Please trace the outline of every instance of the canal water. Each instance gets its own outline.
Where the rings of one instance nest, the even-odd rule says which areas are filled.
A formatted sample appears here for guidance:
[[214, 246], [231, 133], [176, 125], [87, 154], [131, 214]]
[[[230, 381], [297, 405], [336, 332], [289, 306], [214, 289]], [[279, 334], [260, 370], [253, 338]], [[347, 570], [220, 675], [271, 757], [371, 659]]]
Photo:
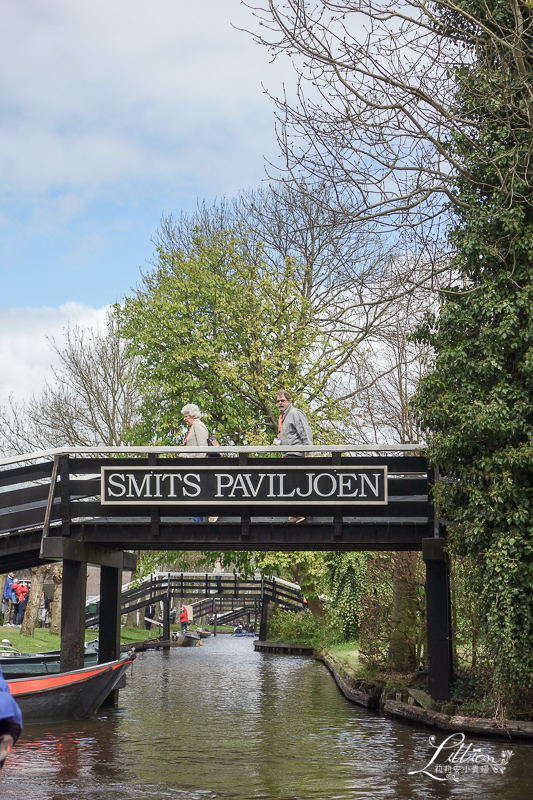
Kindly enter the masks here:
[[[201, 800], [356, 800], [468, 800], [478, 796], [488, 800], [530, 800], [533, 796], [533, 744], [479, 739], [467, 736], [461, 753], [478, 751], [476, 763], [444, 761], [456, 750], [441, 751], [428, 767], [447, 734], [389, 719], [376, 712], [368, 712], [346, 701], [325, 666], [309, 658], [254, 653], [252, 639], [221, 635], [204, 640], [202, 648], [174, 648], [168, 653], [150, 651], [138, 655], [126, 688], [120, 692], [120, 707], [80, 723], [26, 726], [21, 740], [7, 761], [0, 784], [0, 797], [10, 800]], [[513, 751], [507, 765], [496, 771], [504, 749]]]

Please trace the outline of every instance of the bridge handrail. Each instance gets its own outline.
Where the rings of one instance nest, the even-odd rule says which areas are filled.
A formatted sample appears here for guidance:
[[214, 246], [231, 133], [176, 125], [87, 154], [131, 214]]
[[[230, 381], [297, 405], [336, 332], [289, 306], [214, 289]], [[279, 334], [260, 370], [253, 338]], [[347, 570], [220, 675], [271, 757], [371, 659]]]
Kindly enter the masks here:
[[[211, 447], [161, 446], [141, 446], [135, 447], [113, 446], [73, 448], [64, 447], [24, 454], [0, 459], [0, 466], [5, 466], [16, 463], [65, 455], [142, 454], [181, 454], [190, 455], [194, 453], [203, 453], [207, 454], [220, 453], [250, 454], [259, 453], [277, 453], [284, 452], [286, 448], [278, 446], [240, 446], [226, 445], [215, 448]], [[290, 452], [333, 453], [409, 452], [420, 452], [424, 449], [424, 445], [418, 444], [376, 444], [368, 445], [352, 443], [340, 445], [290, 446]]]

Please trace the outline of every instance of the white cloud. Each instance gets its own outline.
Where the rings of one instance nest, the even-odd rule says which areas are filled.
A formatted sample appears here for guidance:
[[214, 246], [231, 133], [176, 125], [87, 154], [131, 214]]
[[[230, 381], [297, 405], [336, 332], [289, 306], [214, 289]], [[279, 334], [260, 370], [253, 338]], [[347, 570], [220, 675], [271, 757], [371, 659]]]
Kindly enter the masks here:
[[0, 56], [0, 93], [4, 110], [0, 138], [0, 168], [4, 192], [40, 193], [71, 187], [97, 188], [114, 183], [124, 177], [177, 180], [192, 171], [208, 176], [215, 170], [230, 173], [246, 162], [246, 142], [251, 141], [254, 154], [273, 142], [273, 107], [261, 90], [261, 82], [281, 83], [282, 65], [269, 65], [267, 50], [256, 46], [248, 35], [231, 27], [231, 22], [244, 26], [252, 24], [251, 12], [235, 0], [197, 0], [193, 3], [171, 0], [64, 0], [26, 0], [22, 3], [8, 3], [3, 10]]
[[91, 308], [82, 304], [71, 302], [56, 308], [16, 308], [0, 309], [0, 403], [5, 404], [10, 393], [18, 401], [26, 399], [33, 393], [38, 394], [46, 377], [50, 378], [52, 374], [51, 367], [58, 362], [50, 348], [47, 337], [53, 337], [60, 343], [63, 331], [69, 325], [100, 326], [104, 324], [107, 308]]

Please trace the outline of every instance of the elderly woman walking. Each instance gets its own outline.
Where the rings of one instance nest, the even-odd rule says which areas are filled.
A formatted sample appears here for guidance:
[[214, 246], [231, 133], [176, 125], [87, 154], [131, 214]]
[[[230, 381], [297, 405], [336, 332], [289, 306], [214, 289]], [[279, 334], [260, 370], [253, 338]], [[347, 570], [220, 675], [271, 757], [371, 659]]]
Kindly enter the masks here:
[[[188, 404], [183, 407], [181, 411], [184, 421], [189, 429], [184, 441], [185, 446], [207, 447], [209, 434], [207, 427], [201, 420], [201, 414], [198, 406], [194, 404]], [[187, 457], [201, 458], [205, 458], [207, 453], [192, 453]], [[194, 517], [194, 522], [204, 522], [204, 517]], [[213, 516], [208, 518], [209, 522], [216, 522], [219, 518]]]
[[[201, 420], [201, 415], [198, 406], [194, 404], [187, 404], [182, 408], [181, 413], [185, 422], [189, 429], [184, 441], [185, 446], [203, 447], [207, 447], [209, 434], [206, 426]], [[206, 458], [206, 453], [191, 453], [189, 457], [200, 458]]]

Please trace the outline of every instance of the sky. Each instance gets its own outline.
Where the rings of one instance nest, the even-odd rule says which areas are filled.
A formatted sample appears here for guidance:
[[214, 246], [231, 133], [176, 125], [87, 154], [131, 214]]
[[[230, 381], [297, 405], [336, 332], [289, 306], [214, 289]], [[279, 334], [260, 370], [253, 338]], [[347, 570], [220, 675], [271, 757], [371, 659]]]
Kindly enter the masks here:
[[3, 4], [0, 51], [0, 404], [9, 393], [19, 400], [39, 390], [51, 362], [46, 336], [58, 337], [67, 323], [94, 324], [103, 321], [105, 307], [128, 294], [148, 267], [153, 251], [151, 239], [163, 215], [194, 210], [197, 200], [230, 197], [265, 180], [265, 159], [275, 163], [279, 158], [274, 129], [274, 105], [264, 88], [278, 94], [291, 68], [287, 61], [270, 63], [269, 53], [238, 28], [258, 28], [251, 11], [236, 0], [26, 0]]

